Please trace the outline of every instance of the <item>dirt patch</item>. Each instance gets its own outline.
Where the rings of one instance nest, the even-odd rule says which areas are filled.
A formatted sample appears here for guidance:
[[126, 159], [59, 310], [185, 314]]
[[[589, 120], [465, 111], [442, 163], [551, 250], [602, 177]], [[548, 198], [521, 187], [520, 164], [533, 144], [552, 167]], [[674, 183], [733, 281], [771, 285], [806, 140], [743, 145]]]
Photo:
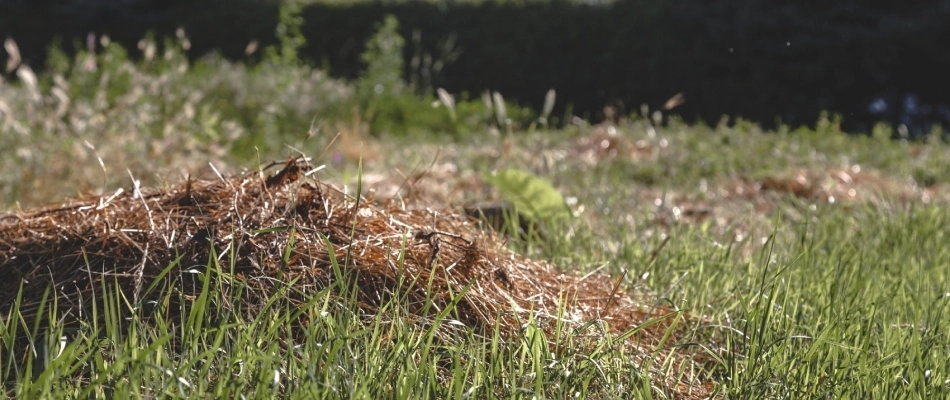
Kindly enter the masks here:
[[[568, 326], [578, 327], [589, 321], [606, 321], [613, 332], [625, 332], [654, 317], [671, 311], [650, 306], [635, 294], [626, 292], [606, 275], [577, 276], [561, 273], [545, 263], [524, 258], [506, 249], [495, 237], [475, 228], [467, 216], [430, 209], [408, 209], [403, 201], [373, 204], [346, 194], [332, 186], [306, 176], [310, 169], [304, 162], [290, 161], [277, 172], [198, 181], [188, 180], [165, 190], [127, 190], [108, 196], [73, 200], [60, 207], [26, 210], [0, 215], [0, 312], [7, 313], [22, 289], [21, 318], [33, 322], [45, 290], [52, 289], [59, 302], [59, 318], [73, 325], [86, 318], [98, 287], [115, 282], [134, 306], [145, 306], [159, 294], [147, 290], [158, 279], [182, 293], [183, 302], [200, 292], [201, 285], [188, 270], [206, 268], [210, 257], [217, 257], [231, 278], [219, 282], [226, 291], [233, 282], [241, 282], [247, 293], [242, 309], [254, 313], [282, 282], [294, 281], [298, 290], [289, 300], [298, 304], [306, 302], [306, 295], [328, 287], [342, 275], [357, 273], [358, 307], [369, 315], [394, 295], [408, 299], [409, 311], [424, 320], [427, 299], [433, 302], [437, 311], [448, 305], [454, 293], [465, 292], [457, 304], [459, 321], [469, 328], [489, 335], [496, 323], [505, 337], [516, 337], [530, 312], [550, 330], [562, 308]], [[671, 376], [656, 370], [654, 383], [677, 393], [677, 398], [705, 398], [711, 385], [699, 379], [700, 368], [689, 355], [655, 348], [673, 319], [641, 329], [628, 343], [635, 358], [642, 360], [659, 354], [694, 374]], [[331, 260], [335, 258], [340, 266], [335, 272]], [[431, 286], [407, 284], [432, 281]]]

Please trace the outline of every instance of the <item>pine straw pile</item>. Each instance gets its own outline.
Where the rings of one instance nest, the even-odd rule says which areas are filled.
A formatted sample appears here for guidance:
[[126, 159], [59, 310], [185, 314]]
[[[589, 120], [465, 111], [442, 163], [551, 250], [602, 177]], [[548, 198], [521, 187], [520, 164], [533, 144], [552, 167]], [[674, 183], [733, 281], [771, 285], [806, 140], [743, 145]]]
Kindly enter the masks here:
[[[187, 299], [201, 290], [201, 284], [183, 278], [188, 270], [206, 268], [211, 257], [218, 257], [223, 269], [245, 285], [244, 310], [254, 311], [280, 283], [295, 280], [298, 289], [290, 300], [304, 304], [306, 295], [330, 286], [335, 279], [328, 242], [340, 269], [356, 273], [358, 307], [367, 316], [396, 294], [407, 300], [409, 313], [437, 312], [468, 286], [453, 315], [471, 329], [488, 335], [497, 323], [506, 338], [517, 335], [530, 312], [541, 322], [555, 320], [561, 307], [571, 327], [590, 321], [605, 321], [613, 332], [623, 332], [669, 310], [646, 307], [621, 289], [607, 276], [594, 275], [581, 277], [559, 273], [547, 264], [526, 259], [504, 248], [495, 236], [476, 229], [466, 216], [429, 210], [412, 210], [399, 204], [375, 205], [357, 199], [304, 174], [310, 167], [295, 159], [267, 178], [262, 173], [203, 181], [189, 180], [167, 190], [144, 191], [137, 188], [107, 197], [75, 200], [62, 207], [20, 211], [0, 216], [0, 313], [7, 314], [22, 286], [21, 312], [25, 321], [33, 321], [44, 292], [52, 285], [62, 320], [69, 324], [88, 317], [88, 308], [96, 287], [115, 281], [132, 304], [145, 305], [156, 294], [144, 289], [157, 279], [164, 279]], [[670, 319], [643, 329], [629, 341], [632, 349], [646, 359], [672, 323]], [[665, 377], [658, 372], [656, 383], [692, 398], [704, 398], [707, 388], [697, 377]], [[693, 363], [690, 357], [663, 350], [660, 358], [674, 357], [673, 364]], [[428, 298], [435, 307], [424, 308]]]

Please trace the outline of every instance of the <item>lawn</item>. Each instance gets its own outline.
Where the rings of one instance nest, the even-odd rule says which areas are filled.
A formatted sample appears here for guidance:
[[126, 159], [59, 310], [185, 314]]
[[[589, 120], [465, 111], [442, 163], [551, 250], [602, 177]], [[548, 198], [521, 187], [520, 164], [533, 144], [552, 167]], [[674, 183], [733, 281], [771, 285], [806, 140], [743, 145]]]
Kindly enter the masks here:
[[[40, 206], [62, 204], [67, 196], [86, 196], [93, 209], [140, 187], [172, 193], [185, 182], [224, 182], [224, 176], [256, 177], [265, 165], [304, 155], [317, 171], [308, 177], [338, 189], [343, 205], [424, 210], [435, 225], [475, 204], [527, 204], [548, 199], [494, 181], [491, 173], [510, 169], [527, 172], [557, 189], [570, 216], [535, 215], [537, 235], [485, 236], [486, 251], [505, 256], [550, 275], [518, 275], [524, 282], [558, 276], [605, 276], [606, 291], [626, 300], [570, 319], [571, 307], [512, 311], [516, 302], [492, 304], [498, 320], [516, 323], [477, 326], [463, 318], [474, 311], [458, 308], [473, 287], [465, 282], [418, 298], [394, 296], [369, 307], [360, 299], [359, 278], [346, 273], [361, 225], [345, 228], [338, 244], [327, 232], [334, 278], [324, 283], [275, 274], [266, 286], [239, 283], [234, 257], [210, 257], [193, 266], [157, 265], [166, 274], [142, 285], [158, 294], [153, 308], [144, 308], [108, 282], [84, 291], [101, 299], [86, 314], [61, 317], [74, 304], [56, 298], [63, 285], [19, 293], [0, 308], [0, 362], [7, 396], [21, 398], [131, 397], [246, 398], [707, 398], [945, 398], [950, 396], [950, 250], [946, 245], [950, 232], [950, 148], [937, 132], [923, 142], [905, 141], [883, 125], [866, 135], [841, 132], [834, 117], [820, 119], [814, 127], [765, 130], [736, 118], [711, 126], [688, 123], [647, 111], [594, 125], [579, 121], [554, 128], [545, 123], [547, 115], [505, 104], [500, 96], [472, 100], [420, 95], [385, 78], [397, 65], [378, 47], [377, 73], [359, 82], [337, 81], [286, 56], [289, 44], [255, 66], [212, 57], [191, 64], [175, 49], [188, 41], [183, 35], [162, 45], [143, 40], [140, 61], [101, 37], [95, 50], [70, 59], [55, 52], [46, 70], [20, 69], [18, 81], [0, 82], [0, 190], [7, 213], [0, 215], [0, 266], [6, 269], [40, 253], [22, 253], [9, 243]], [[611, 326], [613, 313], [640, 311], [645, 318], [623, 329]], [[270, 245], [291, 265], [294, 233]], [[395, 236], [395, 255], [409, 259], [411, 235]], [[393, 83], [381, 94], [374, 82]]]

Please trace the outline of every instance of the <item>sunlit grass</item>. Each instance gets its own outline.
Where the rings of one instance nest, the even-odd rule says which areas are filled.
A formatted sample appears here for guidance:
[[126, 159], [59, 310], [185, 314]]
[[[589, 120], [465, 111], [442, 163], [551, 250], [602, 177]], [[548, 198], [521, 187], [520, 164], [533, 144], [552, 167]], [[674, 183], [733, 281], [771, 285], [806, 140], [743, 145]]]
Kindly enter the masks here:
[[[567, 327], [557, 329], [558, 338], [549, 337], [533, 317], [525, 321], [521, 333], [515, 337], [502, 337], [497, 329], [484, 335], [453, 319], [456, 302], [465, 292], [454, 293], [448, 304], [428, 321], [406, 312], [405, 299], [395, 298], [372, 315], [362, 315], [355, 305], [355, 276], [339, 276], [335, 283], [322, 290], [305, 294], [309, 302], [291, 307], [287, 295], [304, 290], [291, 282], [282, 283], [268, 298], [264, 306], [251, 312], [240, 307], [244, 292], [238, 279], [227, 272], [228, 268], [212, 259], [204, 270], [183, 270], [181, 279], [195, 279], [201, 290], [196, 296], [184, 296], [159, 284], [148, 287], [163, 294], [148, 312], [136, 307], [116, 289], [105, 283], [95, 294], [102, 299], [81, 326], [33, 324], [16, 317], [16, 309], [0, 320], [0, 339], [5, 344], [3, 356], [7, 395], [18, 398], [158, 397], [275, 398], [421, 398], [555, 397], [561, 398], [665, 395], [665, 388], [652, 388], [641, 356], [626, 353], [628, 347], [608, 332], [596, 343], [587, 335], [574, 336]], [[236, 305], [230, 312], [222, 314], [220, 304]], [[219, 289], [224, 280], [233, 288], [228, 294]], [[334, 274], [346, 274], [333, 258]], [[29, 337], [26, 348], [17, 338]]]
[[[156, 185], [199, 170], [209, 162], [235, 170], [304, 150], [329, 164], [322, 177], [348, 185], [367, 184], [365, 192], [384, 193], [388, 186], [410, 190], [436, 207], [501, 198], [480, 176], [505, 166], [529, 170], [553, 183], [579, 217], [547, 228], [541, 240], [508, 242], [517, 251], [551, 261], [567, 272], [581, 274], [597, 270], [623, 278], [622, 286], [701, 321], [687, 340], [667, 345], [693, 349], [710, 360], [703, 373], [728, 398], [947, 398], [950, 393], [950, 267], [948, 197], [950, 148], [935, 137], [926, 143], [891, 140], [885, 127], [870, 137], [842, 134], [832, 119], [821, 119], [814, 129], [784, 127], [771, 133], [741, 121], [712, 127], [632, 118], [615, 124], [550, 131], [500, 133], [478, 123], [468, 127], [473, 135], [393, 135], [368, 131], [359, 111], [351, 110], [352, 85], [327, 79], [321, 72], [301, 65], [264, 64], [252, 68], [211, 57], [191, 66], [170, 45], [152, 61], [130, 62], [119, 49], [110, 48], [85, 63], [84, 55], [39, 74], [37, 84], [4, 83], [0, 95], [0, 189], [6, 206], [44, 204], [82, 191], [111, 192], [138, 179]], [[212, 312], [215, 304], [241, 304], [242, 290], [225, 293], [213, 283], [232, 279], [228, 266], [212, 259], [204, 270], [182, 273], [203, 285], [199, 296], [187, 299], [165, 286], [150, 287], [164, 298], [148, 314], [108, 284], [96, 290], [102, 304], [83, 326], [43, 325], [17, 317], [18, 304], [3, 305], [0, 316], [0, 363], [9, 396], [20, 398], [133, 397], [469, 398], [510, 397], [669, 398], [666, 388], [651, 387], [650, 369], [607, 334], [597, 343], [566, 335], [550, 338], [529, 319], [517, 339], [477, 333], [454, 324], [449, 307], [427, 322], [411, 318], [398, 297], [374, 315], [360, 315], [344, 284], [309, 294], [308, 307], [291, 307], [285, 297], [298, 288], [286, 281], [257, 314]], [[56, 315], [55, 292], [50, 291], [42, 315]], [[365, 160], [367, 175], [356, 171], [356, 158]], [[25, 335], [32, 347], [17, 347], [14, 340]], [[646, 360], [675, 373], [657, 357]]]

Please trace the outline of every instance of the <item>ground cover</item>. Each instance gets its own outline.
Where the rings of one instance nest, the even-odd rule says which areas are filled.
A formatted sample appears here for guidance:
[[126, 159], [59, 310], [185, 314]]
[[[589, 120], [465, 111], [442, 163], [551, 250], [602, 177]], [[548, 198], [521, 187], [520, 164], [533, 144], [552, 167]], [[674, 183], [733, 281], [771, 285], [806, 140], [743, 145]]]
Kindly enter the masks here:
[[[7, 210], [0, 218], [4, 294], [0, 316], [1, 362], [7, 396], [56, 398], [125, 395], [140, 397], [383, 397], [796, 398], [943, 398], [950, 389], [950, 325], [947, 238], [950, 148], [936, 136], [921, 142], [902, 140], [882, 126], [871, 137], [841, 133], [833, 117], [820, 120], [814, 129], [783, 128], [767, 132], [741, 121], [727, 120], [716, 126], [691, 126], [642, 112], [590, 127], [581, 120], [557, 130], [503, 124], [493, 99], [485, 109], [451, 118], [447, 102], [403, 92], [392, 98], [426, 104], [424, 120], [457, 121], [451, 136], [425, 125], [396, 133], [381, 129], [357, 100], [357, 85], [329, 80], [312, 68], [283, 61], [249, 67], [213, 59], [191, 65], [171, 50], [148, 61], [131, 62], [111, 47], [12, 82], [0, 82], [1, 189]], [[463, 209], [510, 199], [487, 175], [510, 167], [549, 181], [563, 197], [572, 217], [539, 221], [539, 235], [503, 236], [479, 229], [463, 216]], [[403, 276], [385, 262], [363, 281], [346, 274], [371, 264], [368, 258], [410, 267]], [[453, 265], [466, 254], [479, 254], [469, 271]], [[312, 174], [284, 162], [304, 156]], [[494, 296], [476, 297], [478, 287], [493, 289]], [[567, 293], [591, 293], [569, 302]], [[241, 218], [264, 222], [241, 227]]]

